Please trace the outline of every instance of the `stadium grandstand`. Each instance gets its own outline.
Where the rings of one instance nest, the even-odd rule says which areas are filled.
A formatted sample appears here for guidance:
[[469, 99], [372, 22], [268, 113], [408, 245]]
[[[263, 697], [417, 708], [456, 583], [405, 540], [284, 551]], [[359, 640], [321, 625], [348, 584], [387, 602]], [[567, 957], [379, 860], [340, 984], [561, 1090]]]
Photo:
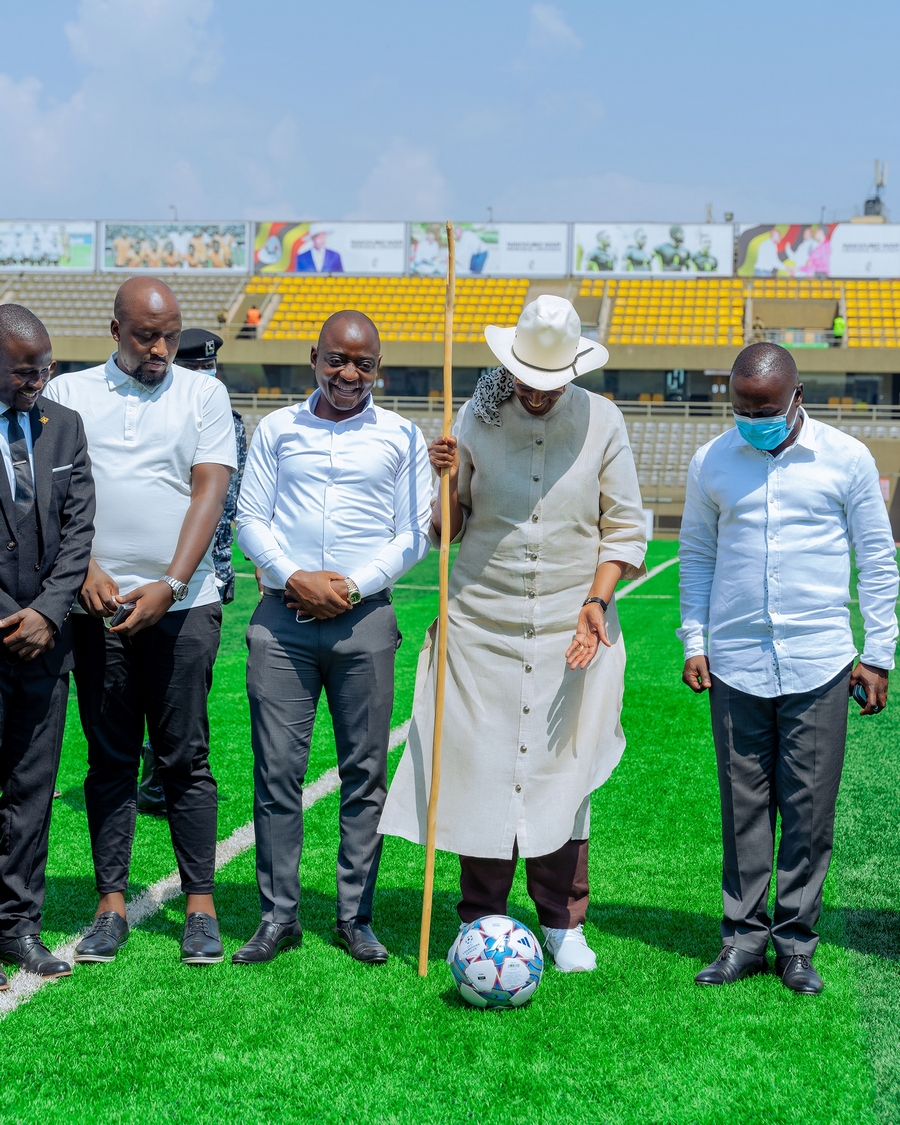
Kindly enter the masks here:
[[[574, 269], [566, 276], [461, 276], [457, 282], [454, 328], [454, 388], [460, 404], [472, 391], [478, 375], [493, 362], [482, 335], [485, 324], [514, 325], [524, 305], [542, 293], [555, 293], [573, 300], [586, 334], [606, 344], [611, 358], [604, 369], [580, 380], [587, 388], [615, 400], [626, 416], [646, 507], [653, 510], [658, 534], [675, 534], [680, 524], [687, 466], [696, 449], [731, 424], [726, 380], [736, 353], [748, 342], [770, 339], [792, 349], [805, 385], [805, 403], [812, 412], [864, 441], [875, 454], [898, 540], [900, 536], [900, 317], [900, 279], [757, 276], [727, 276], [635, 270], [631, 276], [579, 276]], [[181, 301], [185, 324], [217, 331], [226, 341], [220, 355], [229, 392], [251, 431], [266, 412], [310, 394], [314, 385], [307, 355], [326, 317], [340, 308], [358, 308], [372, 317], [382, 333], [384, 364], [376, 392], [382, 404], [417, 420], [430, 440], [440, 430], [445, 280], [440, 276], [276, 272], [248, 274], [236, 269], [173, 269], [162, 273]], [[61, 371], [105, 361], [110, 351], [109, 327], [115, 290], [134, 270], [11, 269], [0, 274], [0, 303], [14, 301], [30, 307], [49, 327]], [[248, 324], [248, 311], [260, 313], [257, 325]]]

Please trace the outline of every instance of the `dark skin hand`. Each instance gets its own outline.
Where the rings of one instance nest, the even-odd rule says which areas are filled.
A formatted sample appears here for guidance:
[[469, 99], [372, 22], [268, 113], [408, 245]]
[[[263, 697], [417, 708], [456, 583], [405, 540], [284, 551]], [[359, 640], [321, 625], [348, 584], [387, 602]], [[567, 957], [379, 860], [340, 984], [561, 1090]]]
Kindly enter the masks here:
[[[381, 366], [380, 341], [375, 325], [363, 314], [351, 311], [344, 311], [332, 315], [323, 325], [317, 345], [311, 349], [310, 359], [320, 393], [315, 408], [316, 416], [335, 423], [344, 421], [360, 413], [365, 407]], [[322, 621], [335, 617], [351, 608], [346, 577], [328, 570], [309, 572], [298, 570], [286, 581], [287, 607]]]
[[[11, 407], [22, 412], [29, 412], [34, 406], [44, 386], [54, 373], [57, 364], [53, 361], [49, 337], [45, 332], [24, 336], [8, 335], [0, 349], [0, 402], [3, 410]], [[37, 610], [26, 608], [0, 620], [0, 629], [14, 629], [3, 640], [4, 647], [24, 660], [33, 660], [54, 647], [56, 631], [55, 626]]]
[[[232, 472], [227, 466], [216, 464], [200, 464], [193, 467], [191, 477], [192, 499], [181, 528], [175, 554], [165, 573], [181, 582], [188, 583], [209, 547], [223, 511]], [[121, 595], [115, 582], [92, 558], [85, 582], [79, 595], [79, 602], [88, 613], [96, 617], [111, 617], [121, 604], [135, 602], [136, 607], [127, 619], [111, 631], [124, 636], [132, 636], [141, 630], [157, 623], [173, 605], [173, 594], [169, 585], [160, 579]]]

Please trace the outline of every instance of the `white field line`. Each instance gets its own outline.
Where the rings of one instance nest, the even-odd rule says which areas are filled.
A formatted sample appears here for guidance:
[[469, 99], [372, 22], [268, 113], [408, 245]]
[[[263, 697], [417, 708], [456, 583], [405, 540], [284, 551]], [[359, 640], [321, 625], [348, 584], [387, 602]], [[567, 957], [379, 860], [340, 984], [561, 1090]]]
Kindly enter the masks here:
[[[139, 925], [158, 911], [162, 905], [181, 894], [180, 877], [177, 871], [147, 888], [127, 904], [127, 919], [131, 927]], [[26, 1001], [50, 981], [35, 974], [16, 972], [12, 978], [8, 990], [0, 993], [0, 1020]], [[237, 857], [253, 847], [255, 842], [253, 825], [251, 821], [237, 829], [226, 839], [217, 844], [215, 866], [217, 871]], [[340, 783], [337, 767], [333, 767], [304, 789], [303, 805], [305, 810], [338, 789]], [[654, 567], [646, 575], [631, 582], [615, 593], [617, 600], [621, 600], [655, 576], [678, 562], [676, 557]], [[86, 930], [84, 930], [53, 951], [53, 956], [71, 964], [75, 947]], [[410, 724], [408, 720], [390, 732], [389, 750], [394, 750], [405, 743]], [[251, 575], [238, 575], [238, 577], [254, 577]], [[428, 589], [432, 587], [409, 587]]]
[[[153, 915], [167, 902], [181, 894], [180, 876], [176, 871], [148, 887], [126, 905], [127, 919], [130, 926], [135, 927]], [[0, 1020], [52, 981], [37, 975], [19, 971], [11, 978], [9, 989], [0, 993]], [[216, 871], [255, 845], [253, 825], [252, 821], [235, 830], [229, 837], [217, 844], [215, 867]], [[305, 810], [337, 790], [340, 784], [338, 768], [332, 767], [304, 789], [303, 806]], [[77, 944], [87, 928], [53, 951], [53, 956], [71, 964]], [[390, 732], [389, 750], [397, 749], [405, 743], [410, 724], [408, 720]]]

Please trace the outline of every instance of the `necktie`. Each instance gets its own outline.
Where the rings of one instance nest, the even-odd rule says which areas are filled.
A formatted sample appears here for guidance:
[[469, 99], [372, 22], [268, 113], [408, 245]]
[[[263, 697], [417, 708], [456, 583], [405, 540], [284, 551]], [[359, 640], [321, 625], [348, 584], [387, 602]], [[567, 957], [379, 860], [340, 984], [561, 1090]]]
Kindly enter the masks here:
[[39, 593], [40, 546], [40, 534], [37, 524], [34, 485], [25, 436], [15, 409], [11, 408], [3, 412], [8, 421], [8, 442], [15, 476], [15, 500], [19, 565], [17, 599], [20, 604], [29, 604]]

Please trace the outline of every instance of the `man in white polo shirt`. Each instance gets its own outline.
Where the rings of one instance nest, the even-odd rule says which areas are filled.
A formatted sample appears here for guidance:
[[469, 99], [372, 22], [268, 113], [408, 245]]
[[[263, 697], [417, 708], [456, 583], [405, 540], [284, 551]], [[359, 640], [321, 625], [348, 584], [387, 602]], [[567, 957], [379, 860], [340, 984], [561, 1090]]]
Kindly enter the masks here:
[[76, 948], [75, 961], [111, 961], [127, 939], [125, 899], [136, 815], [136, 789], [145, 722], [156, 753], [168, 808], [171, 837], [188, 906], [181, 957], [186, 964], [222, 961], [222, 948], [212, 900], [217, 820], [216, 787], [210, 771], [207, 700], [219, 638], [221, 613], [210, 546], [237, 461], [231, 409], [226, 389], [220, 382], [173, 365], [181, 331], [181, 312], [175, 296], [165, 284], [153, 278], [131, 278], [118, 291], [110, 330], [119, 347], [105, 365], [60, 376], [49, 384], [44, 396], [77, 410], [84, 423], [97, 491], [96, 531], [90, 565], [73, 618], [79, 710], [89, 749], [85, 796], [100, 903], [93, 927]]
[[243, 552], [263, 570], [263, 596], [248, 626], [248, 687], [255, 768], [254, 817], [262, 922], [253, 936], [232, 958], [237, 963], [265, 962], [301, 940], [299, 867], [303, 835], [302, 789], [318, 700], [324, 687], [333, 721], [341, 788], [336, 939], [359, 961], [380, 965], [388, 954], [371, 929], [373, 895], [383, 840], [377, 830], [386, 794], [386, 765], [398, 631], [389, 588], [429, 551], [431, 472], [424, 436], [415, 424], [373, 404], [371, 390], [381, 362], [379, 336], [373, 321], [359, 312], [343, 311], [328, 318], [310, 355], [319, 387], [305, 403], [275, 411], [261, 421], [250, 447], [237, 509], [238, 540]]

